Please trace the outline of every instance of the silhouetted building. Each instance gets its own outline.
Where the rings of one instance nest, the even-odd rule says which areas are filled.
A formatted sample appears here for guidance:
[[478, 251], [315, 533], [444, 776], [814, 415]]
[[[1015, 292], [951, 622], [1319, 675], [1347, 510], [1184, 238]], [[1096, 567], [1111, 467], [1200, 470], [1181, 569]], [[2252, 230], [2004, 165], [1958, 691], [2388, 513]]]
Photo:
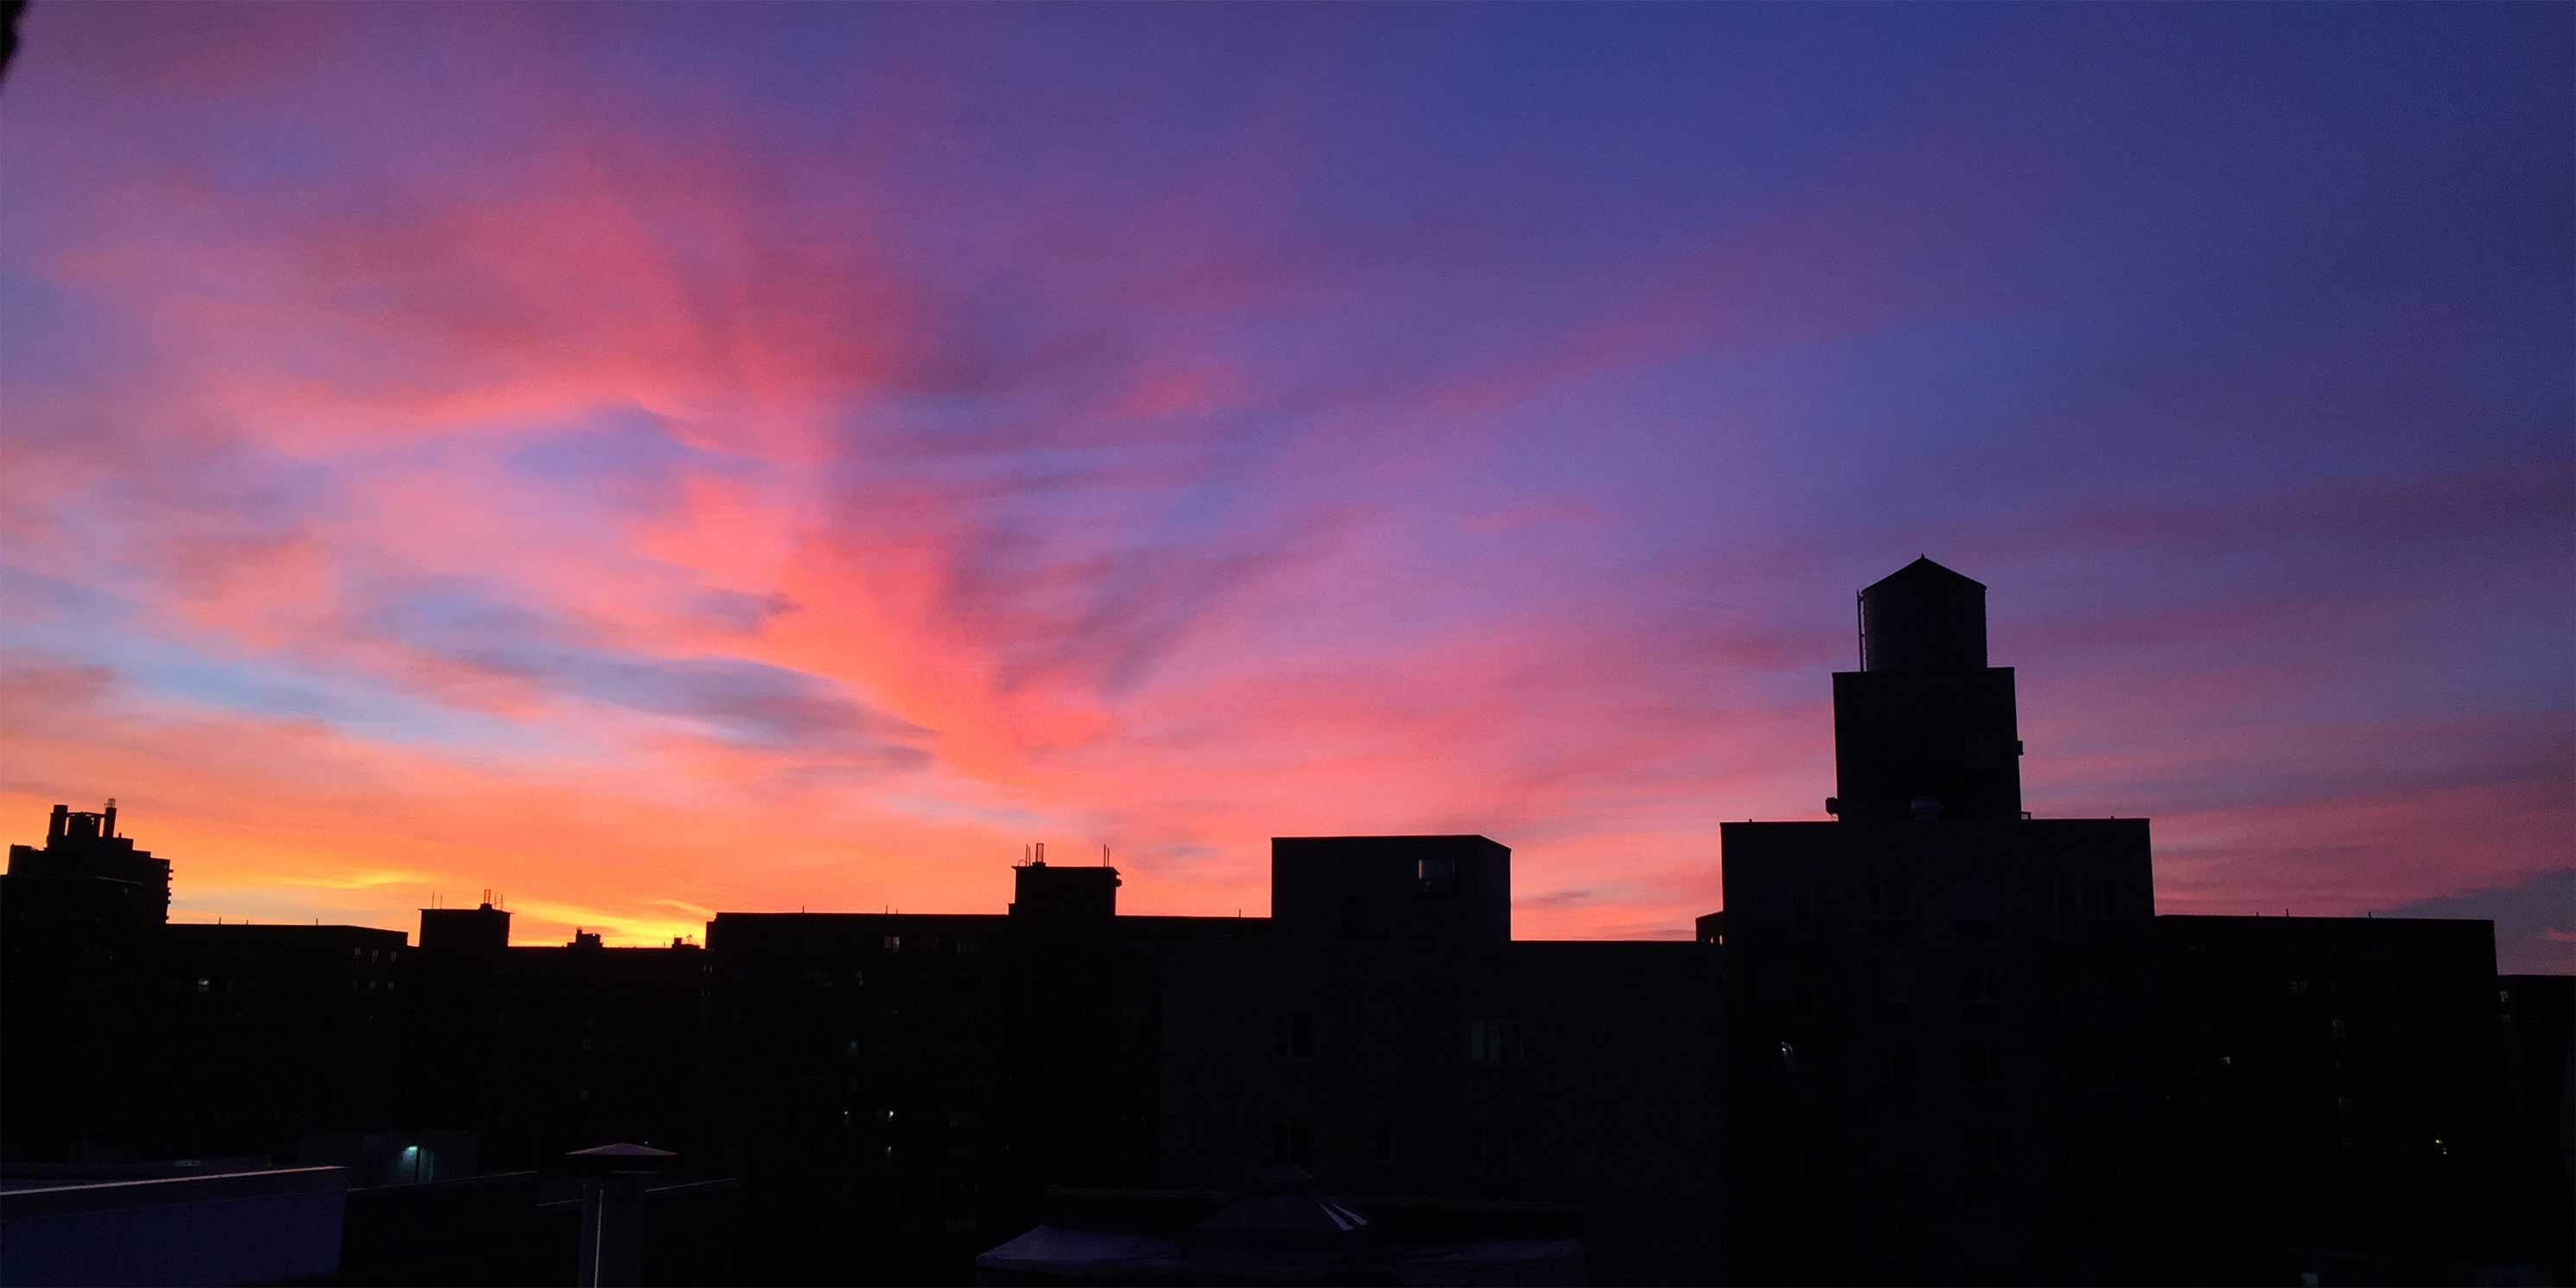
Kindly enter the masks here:
[[493, 905], [490, 891], [485, 891], [481, 903], [473, 909], [428, 908], [420, 910], [419, 946], [422, 953], [440, 956], [488, 956], [498, 954], [509, 947], [510, 913]]
[[2522, 1258], [2546, 1268], [2558, 1284], [2576, 1283], [2576, 977], [2557, 975], [2505, 975], [2497, 979], [2498, 1018], [2511, 1090], [2503, 1136], [2502, 1178], [2511, 1240]]
[[1156, 1185], [1216, 1189], [1263, 1165], [1303, 1167], [1343, 1192], [1441, 1199], [1562, 1203], [1578, 1209], [1593, 1271], [1604, 1282], [1708, 1282], [1723, 1277], [1725, 1064], [1719, 953], [1697, 944], [1535, 942], [1449, 945], [1283, 939], [1273, 943], [1198, 943], [1162, 947], [1163, 1014], [1171, 1036], [1160, 1048]]
[[117, 833], [116, 805], [111, 800], [101, 812], [76, 812], [61, 804], [52, 806], [43, 846], [11, 845], [0, 883], [0, 980], [5, 980], [6, 1002], [0, 1009], [0, 1081], [17, 1113], [4, 1143], [11, 1156], [63, 1160], [78, 1144], [114, 1134], [125, 1112], [113, 1091], [131, 1078], [132, 1052], [152, 1049], [158, 1040], [147, 1007], [154, 935], [167, 921], [171, 866]]
[[[97, 815], [55, 808], [44, 847], [14, 846], [1, 884], [0, 1143], [9, 1181], [200, 1175], [301, 1158], [354, 1173], [342, 1282], [557, 1281], [571, 1274], [581, 1198], [563, 1157], [605, 1139], [682, 1154], [706, 1180], [645, 1187], [646, 1273], [691, 1282], [1235, 1281], [1508, 1282], [2186, 1280], [2573, 1279], [2567, 1213], [2576, 1146], [2570, 980], [2495, 976], [2487, 922], [2154, 917], [2147, 822], [2024, 817], [2012, 670], [1987, 666], [1983, 586], [1923, 560], [1861, 592], [1860, 670], [1835, 675], [1838, 821], [1723, 826], [1725, 905], [1676, 943], [1512, 941], [1510, 851], [1481, 835], [1277, 838], [1269, 918], [1119, 916], [1116, 868], [1029, 860], [1014, 868], [1007, 912], [976, 915], [717, 913], [705, 947], [612, 948], [587, 928], [563, 946], [515, 947], [501, 906], [423, 910], [419, 938], [351, 926], [166, 925], [169, 869]], [[1293, 1168], [1313, 1179], [1241, 1190], [1261, 1168]]]
[[1165, 1018], [1155, 1007], [1161, 944], [1265, 934], [1266, 919], [1114, 916], [1115, 869], [1030, 862], [1013, 868], [1013, 909], [1005, 915], [719, 913], [709, 925], [707, 956], [714, 961], [708, 1076], [723, 1089], [701, 1150], [722, 1171], [744, 1178], [767, 1220], [809, 1242], [796, 1263], [756, 1268], [776, 1278], [829, 1274], [866, 1257], [890, 1278], [959, 1280], [995, 1231], [1034, 1223], [1046, 1185], [1141, 1186], [1152, 1182], [1156, 1047]]
[[1121, 886], [1116, 869], [1104, 863], [1099, 866], [1048, 866], [1041, 854], [1014, 868], [1014, 894], [1007, 915], [1031, 920], [1081, 925], [1104, 924], [1116, 913], [1116, 890]]
[[1725, 914], [1700, 921], [1700, 938], [1723, 943], [1733, 1006], [1732, 1150], [1737, 1274], [1756, 1281], [1963, 1282], [2097, 1280], [2111, 1274], [2133, 1236], [2129, 1177], [2148, 1079], [2129, 1043], [2150, 1016], [2152, 889], [2145, 820], [2027, 820], [2020, 810], [2012, 671], [1986, 666], [1983, 586], [1925, 559], [1861, 592], [1861, 671], [1834, 675], [1840, 822], [1722, 824]]
[[1833, 675], [1838, 796], [1828, 809], [1846, 821], [1902, 821], [1922, 817], [2006, 821], [2020, 816], [2021, 806], [2013, 671], [1986, 665], [1985, 586], [1926, 559], [1921, 559], [1859, 592], [1860, 670]]
[[2166, 1100], [2156, 1136], [2170, 1157], [2172, 1220], [2195, 1231], [2196, 1275], [2224, 1282], [2287, 1281], [2307, 1272], [2333, 1283], [2361, 1274], [2392, 1282], [2461, 1282], [2461, 1264], [2510, 1255], [2505, 1129], [2511, 1115], [2498, 1022], [2492, 926], [2484, 921], [2370, 918], [2164, 916], [2156, 919]]
[[117, 809], [113, 799], [99, 812], [76, 812], [59, 803], [52, 807], [44, 846], [11, 845], [5, 877], [0, 875], [0, 905], [14, 910], [8, 929], [39, 936], [58, 930], [65, 942], [48, 944], [57, 950], [77, 941], [97, 941], [106, 932], [146, 929], [166, 923], [170, 899], [171, 865], [116, 833]]
[[1276, 837], [1272, 844], [1272, 918], [1282, 938], [1461, 944], [1510, 940], [1510, 855], [1508, 849], [1482, 836]]

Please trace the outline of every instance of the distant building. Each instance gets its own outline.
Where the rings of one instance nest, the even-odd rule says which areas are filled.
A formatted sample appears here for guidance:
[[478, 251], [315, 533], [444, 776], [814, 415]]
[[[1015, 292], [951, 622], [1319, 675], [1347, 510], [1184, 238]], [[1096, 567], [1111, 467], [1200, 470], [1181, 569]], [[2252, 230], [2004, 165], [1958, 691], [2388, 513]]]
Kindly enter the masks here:
[[2029, 820], [2021, 811], [2012, 670], [1986, 666], [1984, 586], [1925, 559], [1860, 592], [1862, 670], [1834, 675], [1839, 821], [1722, 824], [1724, 916], [1700, 920], [1699, 938], [1723, 943], [1732, 1007], [1731, 1149], [1738, 1276], [1758, 1281], [1923, 1282], [2103, 1279], [2133, 1238], [2131, 1165], [2150, 1075], [2131, 1044], [2150, 1016], [2152, 886], [2145, 820]]
[[100, 812], [76, 812], [61, 804], [52, 806], [43, 846], [11, 845], [0, 883], [0, 981], [5, 981], [6, 1004], [0, 1010], [0, 1079], [15, 1114], [4, 1144], [33, 1157], [64, 1158], [79, 1143], [119, 1135], [129, 1109], [113, 1090], [131, 1082], [133, 1052], [155, 1049], [158, 1040], [146, 1002], [156, 932], [167, 922], [171, 865], [117, 833], [117, 807], [112, 800]]
[[171, 863], [136, 847], [131, 839], [117, 835], [117, 807], [111, 799], [100, 812], [76, 812], [61, 804], [53, 805], [44, 846], [11, 845], [5, 879], [0, 877], [0, 899], [29, 910], [23, 914], [91, 928], [141, 928], [166, 924], [171, 891]]
[[490, 957], [501, 953], [509, 947], [511, 915], [506, 910], [495, 906], [487, 889], [479, 906], [470, 909], [430, 908], [420, 910], [419, 947], [423, 954], [441, 957]]
[[2547, 1269], [2558, 1284], [2576, 1283], [2576, 977], [2561, 975], [2504, 975], [2496, 980], [2499, 1018], [2511, 1091], [2503, 1138], [2504, 1215], [2526, 1256]]
[[2350, 1277], [2356, 1266], [2398, 1282], [2462, 1281], [2453, 1263], [2512, 1254], [2501, 1204], [2512, 1202], [2513, 1148], [2491, 922], [2379, 918], [2163, 916], [2156, 919], [2165, 1102], [2155, 1135], [2170, 1159], [2165, 1211], [2196, 1230], [2200, 1263], [2230, 1278]]
[[1510, 850], [1482, 836], [1395, 836], [1391, 837], [1283, 837], [1272, 841], [1272, 922], [1283, 939], [1468, 944], [1510, 941]]

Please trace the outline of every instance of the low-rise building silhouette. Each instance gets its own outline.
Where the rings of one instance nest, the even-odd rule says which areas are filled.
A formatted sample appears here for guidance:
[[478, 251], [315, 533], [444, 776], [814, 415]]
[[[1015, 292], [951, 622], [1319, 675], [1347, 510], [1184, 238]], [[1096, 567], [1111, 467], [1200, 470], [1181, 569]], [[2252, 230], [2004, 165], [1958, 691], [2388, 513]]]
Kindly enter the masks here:
[[[0, 1154], [17, 1176], [191, 1158], [333, 1163], [354, 1177], [344, 1282], [485, 1274], [422, 1228], [487, 1239], [494, 1279], [557, 1275], [578, 1212], [561, 1159], [609, 1140], [677, 1152], [686, 1173], [657, 1188], [646, 1263], [715, 1282], [966, 1282], [977, 1274], [1057, 1282], [1138, 1277], [1548, 1282], [2186, 1280], [2571, 1275], [2565, 1211], [2576, 1134], [2568, 979], [2496, 976], [2488, 922], [2156, 916], [2145, 819], [2032, 819], [2022, 812], [2013, 671], [1987, 665], [1983, 586], [1923, 559], [1861, 592], [1858, 670], [1835, 674], [1835, 820], [1724, 825], [1724, 906], [1671, 942], [1528, 942], [1511, 938], [1511, 851], [1482, 836], [1277, 837], [1269, 917], [1122, 916], [1118, 869], [1027, 854], [984, 914], [718, 912], [697, 946], [516, 945], [499, 902], [422, 910], [418, 937], [352, 926], [166, 925], [169, 866], [118, 834], [114, 812], [53, 811], [44, 847], [14, 846], [1, 885]], [[1378, 1234], [1206, 1227], [1269, 1168], [1299, 1168], [1312, 1185], [1254, 1206], [1351, 1210]]]

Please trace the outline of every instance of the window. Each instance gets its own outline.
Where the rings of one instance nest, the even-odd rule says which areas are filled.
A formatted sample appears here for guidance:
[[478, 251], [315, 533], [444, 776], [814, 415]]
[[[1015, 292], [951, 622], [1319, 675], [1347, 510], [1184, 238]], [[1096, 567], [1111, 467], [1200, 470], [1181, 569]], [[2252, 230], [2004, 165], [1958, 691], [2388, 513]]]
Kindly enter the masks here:
[[1915, 1056], [1913, 1046], [1905, 1043], [1891, 1043], [1879, 1049], [1877, 1060], [1878, 1081], [1885, 1086], [1905, 1086], [1913, 1083]]
[[1981, 960], [1970, 963], [1963, 971], [1960, 984], [1960, 1001], [1973, 1006], [1992, 1006], [2000, 1000], [2001, 991], [1999, 973], [1991, 962]]
[[1453, 886], [1455, 875], [1455, 859], [1447, 856], [1429, 856], [1417, 860], [1417, 882], [1419, 889], [1426, 893], [1438, 893], [1447, 891]]
[[1488, 1127], [1477, 1134], [1475, 1170], [1496, 1175], [1510, 1175], [1515, 1173], [1518, 1160], [1514, 1141], [1507, 1130]]
[[2116, 884], [2108, 880], [2093, 880], [2088, 887], [2088, 915], [2095, 919], [2109, 919], [2116, 915], [2119, 902]]
[[212, 980], [207, 977], [199, 977], [196, 982], [196, 992], [200, 994], [210, 993], [212, 988]]
[[1468, 1027], [1468, 1056], [1470, 1063], [1488, 1067], [1520, 1063], [1525, 1053], [1520, 1027], [1516, 1021], [1494, 1019], [1472, 1020]]
[[1997, 918], [1997, 898], [1994, 886], [1986, 881], [1966, 881], [1958, 884], [1953, 891], [1954, 919], [1959, 922], [1974, 924], [1992, 924]]
[[1912, 895], [1910, 883], [1901, 877], [1879, 877], [1868, 881], [1866, 891], [1868, 912], [1871, 917], [1884, 921], [1903, 920], [1911, 915]]
[[1274, 1027], [1274, 1056], [1279, 1059], [1303, 1061], [1313, 1059], [1315, 1042], [1315, 1027], [1312, 1015], [1304, 1010], [1278, 1015]]
[[1972, 1043], [1962, 1048], [1962, 1079], [1969, 1086], [1991, 1086], [2000, 1084], [2000, 1064], [1995, 1047], [1986, 1043]]
[[2332, 1018], [2330, 1022], [2330, 1033], [2332, 1038], [2338, 1040], [2344, 1039], [2348, 1036], [2346, 1021], [2341, 1018]]
[[1999, 1134], [1987, 1131], [1972, 1131], [1965, 1141], [1965, 1165], [1970, 1172], [1991, 1173], [2005, 1170], [2006, 1151], [2003, 1139]]
[[902, 950], [902, 938], [898, 935], [887, 935], [882, 937], [881, 944], [881, 952], [888, 954], [899, 954]]
[[2304, 979], [2290, 979], [2288, 983], [2288, 993], [2292, 996], [2306, 996], [2309, 991], [2309, 982]]

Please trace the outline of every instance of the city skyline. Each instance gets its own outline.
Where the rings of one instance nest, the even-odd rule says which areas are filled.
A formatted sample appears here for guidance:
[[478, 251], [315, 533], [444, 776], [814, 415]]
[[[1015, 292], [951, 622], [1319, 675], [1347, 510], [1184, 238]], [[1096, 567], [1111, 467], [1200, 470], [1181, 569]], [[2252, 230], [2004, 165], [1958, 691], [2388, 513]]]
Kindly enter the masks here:
[[12, 320], [0, 478], [0, 812], [15, 843], [54, 802], [119, 797], [130, 833], [177, 866], [173, 917], [406, 926], [431, 893], [503, 892], [526, 942], [666, 943], [721, 910], [990, 911], [1024, 842], [1087, 861], [1109, 844], [1133, 913], [1261, 912], [1272, 835], [1481, 832], [1514, 849], [1521, 937], [1681, 938], [1718, 902], [1720, 822], [1820, 818], [1834, 779], [1828, 672], [1856, 666], [1849, 594], [1923, 553], [1992, 586], [1992, 656], [2020, 673], [2026, 809], [2153, 819], [2159, 911], [2493, 917], [2504, 970], [2574, 969], [2576, 502], [2569, 465], [2571, 44], [2565, 8], [1849, 10], [777, 10], [765, 26], [689, 9], [175, 9], [35, 5], [0, 101], [0, 303]]

